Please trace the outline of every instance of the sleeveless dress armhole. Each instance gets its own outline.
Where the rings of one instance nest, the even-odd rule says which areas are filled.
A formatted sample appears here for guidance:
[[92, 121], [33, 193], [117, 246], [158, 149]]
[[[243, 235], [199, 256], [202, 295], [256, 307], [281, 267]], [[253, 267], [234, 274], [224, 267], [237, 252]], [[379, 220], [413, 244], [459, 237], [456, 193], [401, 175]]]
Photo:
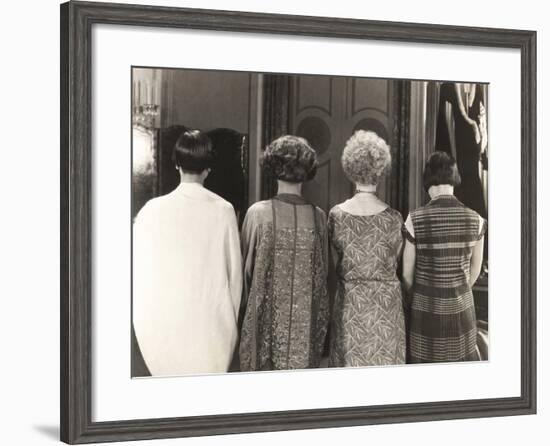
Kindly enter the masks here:
[[409, 223], [413, 228], [412, 218], [410, 214], [409, 214], [405, 222], [403, 223], [402, 228], [402, 233], [405, 238], [412, 244], [416, 244], [416, 239], [407, 226]]
[[404, 224], [402, 227], [402, 231], [403, 235], [407, 240], [413, 244], [417, 243], [416, 242], [415, 238], [411, 235], [407, 228], [406, 228]]
[[487, 220], [481, 217], [480, 218], [480, 223], [481, 227], [479, 232], [477, 240], [481, 240], [484, 236], [488, 228], [488, 224]]

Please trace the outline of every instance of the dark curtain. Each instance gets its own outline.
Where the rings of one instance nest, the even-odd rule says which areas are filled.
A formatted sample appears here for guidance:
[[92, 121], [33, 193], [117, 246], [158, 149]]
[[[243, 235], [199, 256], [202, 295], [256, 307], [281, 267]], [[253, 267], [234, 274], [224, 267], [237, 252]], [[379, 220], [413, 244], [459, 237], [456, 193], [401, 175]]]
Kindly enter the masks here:
[[[485, 201], [485, 187], [479, 174], [479, 160], [483, 165], [485, 175], [487, 175], [488, 164], [487, 153], [482, 151], [481, 144], [475, 140], [475, 135], [470, 124], [466, 122], [459, 109], [459, 99], [457, 95], [455, 83], [445, 82], [440, 85], [439, 104], [435, 145], [437, 150], [444, 151], [455, 157], [462, 180], [461, 184], [455, 188], [455, 196], [468, 207], [476, 211], [484, 218], [488, 219], [488, 207]], [[484, 104], [487, 113], [488, 106], [487, 102], [487, 86], [482, 84], [476, 84], [475, 97], [471, 108], [467, 111], [469, 118], [479, 123], [480, 105]], [[487, 279], [489, 233], [487, 230], [484, 240], [484, 256], [485, 262], [478, 283]], [[446, 104], [450, 104], [449, 116], [447, 117]], [[449, 127], [447, 120], [451, 121], [451, 127]]]
[[392, 165], [390, 193], [390, 206], [401, 212], [404, 219], [408, 215], [409, 209], [408, 197], [409, 193], [408, 189], [409, 181], [409, 135], [411, 104], [411, 86], [410, 81], [396, 81], [396, 91], [394, 95], [394, 102], [395, 118], [393, 128], [393, 136], [394, 146], [392, 152]]
[[248, 159], [247, 140], [246, 136], [232, 129], [224, 128], [218, 128], [207, 132], [212, 142], [214, 154], [214, 160], [211, 172], [206, 179], [204, 184], [206, 188], [216, 193], [231, 203], [235, 210], [239, 223], [242, 224], [248, 201]]
[[[458, 169], [462, 178], [462, 183], [455, 188], [455, 196], [467, 206], [479, 213], [482, 217], [487, 218], [487, 210], [484, 200], [483, 186], [479, 173], [479, 163], [482, 154], [481, 145], [475, 138], [475, 134], [470, 123], [466, 119], [460, 111], [460, 104], [461, 98], [457, 93], [455, 83], [442, 83], [440, 89], [439, 109], [436, 139], [436, 149], [446, 152], [456, 159]], [[483, 100], [483, 86], [478, 84], [475, 91], [475, 97], [471, 107], [466, 111], [468, 118], [477, 122]], [[450, 104], [450, 116], [447, 116], [446, 104]], [[452, 122], [451, 126], [448, 125], [448, 119]]]
[[426, 147], [428, 156], [436, 150], [436, 138], [438, 119], [439, 111], [440, 83], [431, 81], [427, 83], [426, 96]]
[[[264, 130], [262, 139], [264, 148], [272, 141], [277, 138], [288, 133], [289, 123], [289, 106], [290, 84], [290, 76], [286, 75], [270, 74], [266, 74], [264, 78], [263, 111], [263, 128]], [[261, 199], [268, 199], [272, 197], [276, 194], [276, 180], [262, 170]]]
[[[211, 140], [214, 153], [214, 161], [211, 172], [204, 184], [206, 188], [221, 196], [232, 204], [241, 224], [248, 200], [248, 148], [246, 136], [233, 129], [217, 128], [206, 132]], [[167, 194], [179, 186], [180, 178], [172, 159], [173, 148], [180, 135], [189, 128], [182, 125], [175, 125], [159, 130], [158, 142], [159, 161], [158, 165], [159, 195]]]

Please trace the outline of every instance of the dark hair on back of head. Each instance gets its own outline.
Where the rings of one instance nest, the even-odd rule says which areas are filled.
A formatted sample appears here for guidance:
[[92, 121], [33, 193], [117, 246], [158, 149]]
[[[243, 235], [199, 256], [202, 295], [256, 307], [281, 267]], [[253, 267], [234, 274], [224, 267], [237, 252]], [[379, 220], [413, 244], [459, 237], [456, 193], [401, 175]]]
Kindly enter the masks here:
[[213, 161], [213, 155], [212, 144], [207, 134], [198, 130], [188, 130], [181, 134], [174, 147], [172, 159], [176, 166], [185, 172], [194, 173], [200, 173], [211, 166]]
[[262, 159], [262, 165], [264, 169], [277, 179], [292, 183], [300, 183], [311, 180], [315, 176], [317, 169], [317, 155], [315, 151], [304, 138], [291, 135], [286, 135], [278, 138], [271, 142], [264, 152]]
[[455, 159], [445, 152], [439, 151], [435, 151], [429, 158], [425, 166], [423, 177], [423, 184], [426, 191], [432, 186], [441, 185], [450, 185], [455, 187], [461, 185], [461, 179]]

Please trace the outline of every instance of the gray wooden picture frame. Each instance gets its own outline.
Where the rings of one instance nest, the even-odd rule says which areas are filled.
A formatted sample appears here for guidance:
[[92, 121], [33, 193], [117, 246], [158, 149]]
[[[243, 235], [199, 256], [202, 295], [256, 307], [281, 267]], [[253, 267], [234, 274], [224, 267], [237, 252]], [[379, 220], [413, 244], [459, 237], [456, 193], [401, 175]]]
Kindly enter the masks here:
[[[536, 32], [530, 31], [433, 25], [221, 11], [82, 2], [71, 2], [61, 5], [61, 158], [61, 278], [61, 440], [69, 444], [301, 429], [450, 419], [533, 414], [536, 410]], [[92, 324], [91, 255], [92, 213], [91, 121], [92, 45], [91, 32], [93, 24], [109, 24], [279, 34], [437, 44], [513, 48], [521, 50], [521, 396], [517, 397], [307, 410], [99, 422], [92, 422], [91, 355]]]

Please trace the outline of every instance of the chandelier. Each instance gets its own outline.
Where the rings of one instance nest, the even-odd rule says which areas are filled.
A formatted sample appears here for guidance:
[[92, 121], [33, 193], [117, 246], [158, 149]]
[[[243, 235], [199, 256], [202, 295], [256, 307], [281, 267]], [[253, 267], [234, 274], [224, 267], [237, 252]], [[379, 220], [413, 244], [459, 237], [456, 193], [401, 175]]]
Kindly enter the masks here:
[[137, 81], [133, 83], [133, 89], [132, 124], [151, 129], [155, 127], [155, 122], [160, 110], [160, 106], [156, 102], [155, 86], [148, 82]]

